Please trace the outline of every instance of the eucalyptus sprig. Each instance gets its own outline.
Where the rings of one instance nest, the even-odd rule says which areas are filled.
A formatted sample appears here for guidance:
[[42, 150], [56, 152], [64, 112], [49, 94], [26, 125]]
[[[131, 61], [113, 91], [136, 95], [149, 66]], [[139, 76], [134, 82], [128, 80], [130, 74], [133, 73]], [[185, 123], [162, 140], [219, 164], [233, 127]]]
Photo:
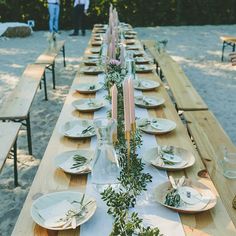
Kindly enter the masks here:
[[[110, 236], [131, 236], [135, 235], [142, 236], [160, 236], [160, 232], [158, 228], [143, 227], [142, 219], [138, 217], [138, 214], [134, 212], [130, 214], [129, 209], [135, 206], [136, 202], [136, 197], [142, 193], [142, 192], [147, 190], [147, 184], [152, 181], [152, 176], [148, 173], [143, 172], [145, 164], [142, 161], [138, 156], [136, 151], [142, 144], [142, 137], [138, 129], [134, 133], [133, 131], [130, 146], [131, 147], [130, 154], [130, 160], [128, 163], [127, 152], [127, 144], [125, 139], [124, 120], [123, 91], [123, 86], [122, 86], [126, 73], [118, 62], [113, 60], [109, 63], [107, 68], [104, 87], [107, 89], [108, 93], [107, 100], [111, 100], [109, 90], [115, 83], [119, 94], [117, 101], [117, 136], [120, 140], [114, 145], [119, 158], [119, 162], [121, 169], [119, 178], [120, 186], [119, 190], [109, 187], [101, 193], [102, 198], [106, 203], [108, 207], [108, 214], [112, 215], [114, 218], [113, 228]], [[110, 116], [110, 112], [108, 112], [108, 116]]]

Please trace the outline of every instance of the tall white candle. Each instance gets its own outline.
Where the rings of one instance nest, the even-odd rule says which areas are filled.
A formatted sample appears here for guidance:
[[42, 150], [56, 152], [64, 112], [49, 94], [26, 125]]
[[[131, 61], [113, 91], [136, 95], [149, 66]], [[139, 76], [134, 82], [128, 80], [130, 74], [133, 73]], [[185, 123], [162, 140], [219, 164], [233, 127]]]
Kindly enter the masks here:
[[125, 79], [123, 85], [123, 91], [124, 107], [124, 116], [125, 130], [126, 132], [130, 132], [131, 130], [130, 118], [130, 114], [129, 97], [128, 81], [129, 80]]
[[117, 120], [117, 94], [118, 94], [116, 85], [114, 84], [111, 88], [112, 105], [112, 118], [116, 120]]
[[133, 124], [135, 123], [135, 112], [134, 97], [134, 91], [133, 78], [132, 80], [131, 75], [128, 79], [128, 83], [129, 97], [130, 114], [130, 123]]

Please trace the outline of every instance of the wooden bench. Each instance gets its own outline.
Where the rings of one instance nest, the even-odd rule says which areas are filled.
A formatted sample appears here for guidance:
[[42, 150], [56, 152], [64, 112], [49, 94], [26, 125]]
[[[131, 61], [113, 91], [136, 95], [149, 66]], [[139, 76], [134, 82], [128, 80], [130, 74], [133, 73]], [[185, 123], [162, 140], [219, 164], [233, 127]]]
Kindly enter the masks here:
[[204, 163], [209, 174], [216, 188], [219, 193], [222, 200], [235, 226], [236, 224], [236, 210], [232, 206], [232, 202], [236, 194], [236, 181], [228, 179], [222, 175], [222, 172], [219, 163], [222, 157], [220, 155], [220, 146], [223, 145], [226, 147], [229, 152], [236, 152], [236, 148], [215, 117], [212, 112], [208, 111], [187, 111], [183, 113], [187, 123], [187, 127], [196, 145], [201, 158]]
[[35, 63], [38, 64], [45, 64], [47, 69], [51, 71], [52, 71], [52, 77], [53, 85], [53, 89], [55, 89], [56, 82], [55, 81], [55, 60], [59, 53], [62, 52], [63, 55], [63, 59], [64, 67], [66, 67], [65, 54], [65, 41], [53, 41], [53, 44], [48, 47], [46, 51], [37, 58]]
[[229, 46], [232, 47], [232, 51], [234, 52], [235, 51], [236, 37], [230, 36], [221, 36], [220, 38], [223, 43], [222, 48], [222, 52], [221, 61], [225, 60], [224, 59], [224, 53], [225, 47]]
[[10, 154], [13, 154], [14, 162], [14, 182], [15, 186], [18, 186], [18, 182], [17, 165], [17, 136], [20, 129], [21, 124], [17, 123], [9, 122], [0, 122], [0, 169], [0, 173], [1, 171], [7, 158]]
[[156, 62], [159, 69], [160, 78], [164, 76], [170, 88], [175, 100], [177, 109], [185, 111], [190, 110], [207, 110], [208, 107], [200, 96], [192, 85], [190, 81], [185, 74], [181, 68], [167, 53], [163, 52], [159, 52], [155, 41], [151, 40], [142, 41], [146, 50], [147, 49], [152, 56]]
[[[32, 64], [27, 66], [23, 74], [15, 88], [5, 101], [1, 104], [0, 109], [0, 120], [7, 121], [21, 122], [27, 129], [27, 136], [28, 142], [29, 154], [32, 155], [32, 143], [31, 139], [30, 118], [30, 108], [38, 88], [41, 83], [41, 79], [43, 79], [46, 88], [45, 69], [45, 65]], [[46, 92], [45, 93], [45, 99], [47, 99]]]
[[236, 52], [233, 52], [229, 54], [230, 60], [232, 64], [232, 66], [235, 66], [236, 64]]

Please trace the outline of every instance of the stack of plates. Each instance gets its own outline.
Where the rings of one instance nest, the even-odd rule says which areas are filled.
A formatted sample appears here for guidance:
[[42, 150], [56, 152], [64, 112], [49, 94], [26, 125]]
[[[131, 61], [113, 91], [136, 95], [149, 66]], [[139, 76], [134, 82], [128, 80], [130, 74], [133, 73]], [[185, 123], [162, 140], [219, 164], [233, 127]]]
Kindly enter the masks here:
[[137, 120], [137, 127], [141, 130], [147, 133], [152, 134], [162, 134], [167, 133], [174, 130], [176, 127], [176, 123], [170, 120], [161, 118], [150, 118], [152, 119], [147, 118], [144, 118]]
[[195, 163], [195, 159], [193, 154], [189, 151], [182, 148], [171, 146], [160, 146], [152, 148], [151, 148], [146, 151], [142, 155], [144, 160], [150, 164], [154, 165], [156, 167], [162, 169], [171, 170], [171, 171], [183, 169], [187, 168], [191, 166]]
[[73, 229], [86, 222], [92, 217], [96, 210], [96, 200], [89, 196], [85, 196], [81, 193], [76, 191], [64, 191], [62, 192], [58, 192], [46, 194], [40, 197], [33, 202], [31, 209], [31, 215], [34, 221], [39, 225], [44, 228], [52, 230], [60, 230]]
[[85, 99], [80, 99], [73, 102], [72, 104], [75, 108], [76, 109], [83, 112], [90, 112], [98, 110], [104, 106], [105, 104], [105, 102], [98, 99], [92, 98], [83, 98]]
[[[71, 174], [85, 174], [91, 172], [91, 164], [94, 154], [95, 153], [91, 150], [83, 149], [79, 149], [77, 150], [69, 151], [61, 153], [60, 155], [56, 156], [55, 161], [56, 166], [61, 169], [65, 172]], [[85, 161], [85, 162], [80, 165], [79, 166], [75, 159], [79, 156], [84, 157]]]
[[198, 181], [194, 181], [187, 179], [186, 179], [183, 185], [177, 188], [177, 192], [179, 196], [180, 200], [180, 202], [179, 206], [171, 206], [167, 204], [166, 199], [167, 194], [173, 191], [174, 189], [172, 185], [169, 181], [162, 184], [156, 187], [154, 190], [155, 199], [161, 204], [169, 208], [178, 212], [185, 213], [189, 213], [191, 214], [200, 212], [208, 210], [212, 208], [216, 205], [217, 200], [215, 195], [207, 186], [202, 183]]
[[95, 136], [95, 132], [94, 128], [93, 123], [91, 120], [85, 119], [81, 119], [77, 120], [69, 121], [62, 126], [61, 131], [64, 136], [72, 138], [88, 138], [94, 136]]
[[94, 93], [101, 89], [102, 89], [103, 85], [102, 83], [81, 83], [77, 85], [76, 84], [75, 90], [83, 94], [87, 94]]
[[155, 96], [156, 97], [142, 96], [135, 96], [135, 104], [140, 107], [145, 108], [155, 108], [163, 104], [164, 104], [165, 100], [161, 97]]
[[146, 80], [148, 79], [143, 80], [139, 79], [135, 79], [137, 80], [134, 80], [134, 87], [135, 89], [145, 91], [152, 90], [159, 87], [160, 85], [160, 83], [152, 80]]

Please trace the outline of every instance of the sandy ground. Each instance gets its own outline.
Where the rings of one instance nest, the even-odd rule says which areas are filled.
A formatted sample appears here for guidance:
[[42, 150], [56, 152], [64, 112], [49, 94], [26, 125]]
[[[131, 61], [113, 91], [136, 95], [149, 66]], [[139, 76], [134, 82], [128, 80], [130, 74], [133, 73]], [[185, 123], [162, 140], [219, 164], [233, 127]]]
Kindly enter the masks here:
[[[140, 39], [146, 39], [150, 38], [159, 40], [168, 39], [167, 51], [179, 62], [196, 89], [216, 116], [232, 140], [236, 145], [236, 105], [236, 71], [228, 61], [221, 63], [220, 59], [222, 42], [218, 39], [220, 35], [234, 35], [235, 29], [235, 25], [229, 26], [199, 26], [175, 27], [136, 28]], [[63, 68], [62, 57], [58, 57], [56, 63], [56, 78], [57, 86], [56, 90], [52, 90], [51, 73], [47, 73], [49, 101], [44, 101], [43, 91], [38, 91], [31, 108], [31, 117], [33, 148], [33, 156], [28, 155], [27, 150], [27, 143], [25, 131], [21, 131], [18, 141], [18, 151], [19, 187], [14, 188], [13, 177], [13, 165], [12, 160], [8, 159], [0, 175], [0, 236], [6, 236], [10, 235], [22, 206], [47, 145], [63, 104], [66, 95], [74, 77], [84, 51], [87, 45], [91, 32], [88, 32], [87, 37], [68, 37], [69, 32], [63, 31], [59, 37], [66, 40], [66, 53], [67, 67]], [[16, 85], [27, 64], [33, 63], [38, 56], [44, 51], [48, 43], [44, 32], [34, 32], [33, 36], [23, 39], [0, 39], [0, 105]], [[229, 49], [225, 55], [227, 60]]]

